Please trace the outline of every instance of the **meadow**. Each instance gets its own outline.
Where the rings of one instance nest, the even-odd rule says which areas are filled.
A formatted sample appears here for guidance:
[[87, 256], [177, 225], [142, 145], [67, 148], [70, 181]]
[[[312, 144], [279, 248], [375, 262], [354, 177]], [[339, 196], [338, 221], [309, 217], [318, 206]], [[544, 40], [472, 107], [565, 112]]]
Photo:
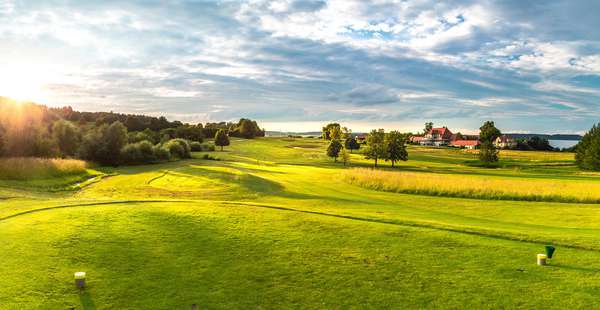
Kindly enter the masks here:
[[[503, 152], [499, 169], [484, 169], [473, 164], [477, 155], [465, 150], [409, 147], [409, 160], [392, 169], [386, 162], [377, 171], [359, 154], [353, 154], [348, 168], [325, 157], [325, 142], [316, 139], [264, 138], [251, 140], [233, 139], [224, 152], [211, 152], [218, 160], [202, 160], [204, 153], [194, 153], [194, 159], [150, 165], [122, 167], [96, 167], [68, 177], [43, 174], [26, 181], [0, 179], [0, 309], [189, 309], [192, 303], [203, 309], [229, 309], [498, 308], [534, 308], [597, 307], [600, 276], [600, 204], [579, 200], [587, 194], [594, 199], [600, 176], [576, 170], [571, 153]], [[535, 265], [535, 256], [550, 242], [557, 247], [556, 257], [545, 268]], [[81, 292], [73, 286], [74, 271], [87, 271], [89, 285]], [[412, 186], [426, 190], [405, 193], [400, 186]], [[542, 193], [545, 201], [528, 201], [524, 198]], [[444, 191], [431, 193], [432, 184], [442, 184]], [[506, 194], [500, 199], [493, 198], [500, 191]], [[367, 180], [367, 185], [348, 179]]]

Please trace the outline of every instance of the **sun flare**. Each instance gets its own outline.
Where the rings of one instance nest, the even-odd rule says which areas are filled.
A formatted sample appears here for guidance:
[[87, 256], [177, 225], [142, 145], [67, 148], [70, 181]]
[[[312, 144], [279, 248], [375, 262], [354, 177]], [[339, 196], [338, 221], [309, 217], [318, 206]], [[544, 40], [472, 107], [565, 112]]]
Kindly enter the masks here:
[[46, 88], [48, 81], [47, 75], [29, 66], [0, 66], [0, 96], [12, 98], [12, 99], [22, 101], [31, 101], [39, 103], [47, 103], [48, 95]]

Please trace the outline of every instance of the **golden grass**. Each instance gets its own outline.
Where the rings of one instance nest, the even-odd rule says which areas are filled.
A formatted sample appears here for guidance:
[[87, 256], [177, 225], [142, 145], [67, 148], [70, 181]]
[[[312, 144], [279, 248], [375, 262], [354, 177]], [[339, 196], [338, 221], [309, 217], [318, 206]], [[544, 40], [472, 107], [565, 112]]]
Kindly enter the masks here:
[[518, 178], [471, 175], [444, 174], [395, 171], [387, 171], [359, 168], [345, 171], [343, 175], [345, 181], [363, 187], [377, 190], [402, 193], [441, 196], [486, 199], [567, 202], [592, 203], [600, 203], [600, 182], [550, 179]]
[[70, 159], [52, 159], [15, 157], [17, 158], [4, 158], [0, 159], [0, 179], [24, 180], [33, 179], [40, 179], [70, 175], [81, 174], [86, 172], [87, 164], [85, 161]]

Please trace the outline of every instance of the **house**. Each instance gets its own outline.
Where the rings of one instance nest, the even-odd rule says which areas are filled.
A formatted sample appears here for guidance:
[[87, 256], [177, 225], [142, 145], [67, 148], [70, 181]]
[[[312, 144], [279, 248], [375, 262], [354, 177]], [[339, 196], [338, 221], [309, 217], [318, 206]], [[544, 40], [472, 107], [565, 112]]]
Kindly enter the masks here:
[[453, 136], [455, 137], [451, 131], [446, 127], [442, 127], [440, 128], [433, 128], [421, 138], [419, 142], [421, 145], [436, 146], [440, 146], [449, 145], [452, 140]]
[[456, 141], [452, 141], [450, 145], [454, 147], [464, 148], [469, 149], [474, 149], [481, 144], [480, 143], [478, 140], [454, 140]]
[[494, 145], [496, 148], [503, 149], [513, 148], [516, 147], [517, 143], [514, 139], [505, 135], [503, 135], [499, 137], [494, 141]]
[[362, 144], [366, 143], [366, 139], [367, 135], [365, 134], [359, 134], [355, 136], [355, 141], [356, 139], [357, 143]]

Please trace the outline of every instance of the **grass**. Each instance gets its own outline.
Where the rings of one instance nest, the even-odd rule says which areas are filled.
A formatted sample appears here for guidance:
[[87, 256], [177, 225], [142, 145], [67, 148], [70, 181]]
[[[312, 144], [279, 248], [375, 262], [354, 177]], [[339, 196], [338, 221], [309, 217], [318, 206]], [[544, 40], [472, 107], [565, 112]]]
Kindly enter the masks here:
[[[349, 170], [325, 157], [325, 143], [315, 139], [268, 138], [251, 140], [234, 139], [225, 152], [212, 152], [220, 161], [202, 160], [203, 153], [195, 153], [193, 159], [147, 166], [100, 168], [106, 176], [74, 191], [38, 193], [54, 179], [40, 180], [38, 192], [16, 188], [12, 182], [0, 183], [0, 194], [10, 198], [0, 201], [0, 309], [189, 309], [194, 302], [202, 309], [272, 309], [291, 308], [314, 309], [377, 308], [594, 308], [598, 306], [597, 290], [600, 279], [600, 206], [595, 204], [476, 199], [441, 196], [416, 195], [375, 190], [348, 183], [342, 175], [372, 164], [354, 153]], [[550, 190], [559, 195], [575, 184], [593, 188], [600, 178], [596, 174], [582, 173], [572, 165], [572, 155], [529, 152], [504, 153], [501, 168], [489, 170], [468, 165], [476, 155], [462, 150], [409, 147], [409, 160], [393, 170], [384, 162], [382, 174], [426, 176], [439, 179], [456, 178], [461, 183], [472, 184], [489, 179], [508, 188], [510, 182], [558, 184]], [[535, 265], [535, 257], [547, 242], [557, 245], [556, 256], [546, 268]], [[88, 287], [82, 293], [73, 286], [74, 271], [87, 271]]]
[[343, 172], [344, 179], [349, 183], [376, 190], [412, 194], [483, 199], [512, 200], [590, 203], [600, 203], [600, 182], [564, 180], [558, 180], [522, 177], [518, 178], [509, 177], [471, 175], [426, 173], [397, 171], [387, 171], [359, 168]]
[[21, 180], [44, 179], [82, 174], [86, 173], [87, 163], [84, 161], [72, 159], [57, 159], [29, 158], [18, 157], [16, 158], [6, 158], [0, 159], [0, 179], [11, 180]]

